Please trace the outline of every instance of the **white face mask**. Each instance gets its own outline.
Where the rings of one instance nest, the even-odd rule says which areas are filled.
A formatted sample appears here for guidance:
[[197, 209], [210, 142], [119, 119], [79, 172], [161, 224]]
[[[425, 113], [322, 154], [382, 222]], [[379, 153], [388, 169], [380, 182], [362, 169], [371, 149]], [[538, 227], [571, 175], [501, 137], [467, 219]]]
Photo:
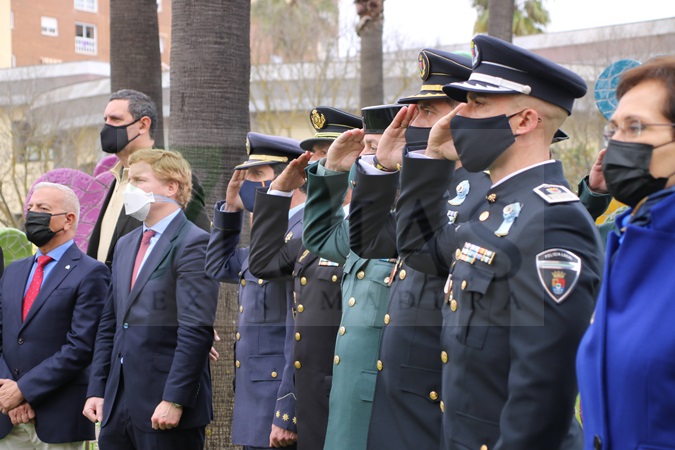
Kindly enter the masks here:
[[130, 216], [140, 221], [144, 221], [150, 212], [151, 204], [156, 201], [153, 193], [147, 193], [141, 189], [136, 187], [131, 184], [127, 184], [125, 191], [123, 194], [124, 200], [125, 213]]

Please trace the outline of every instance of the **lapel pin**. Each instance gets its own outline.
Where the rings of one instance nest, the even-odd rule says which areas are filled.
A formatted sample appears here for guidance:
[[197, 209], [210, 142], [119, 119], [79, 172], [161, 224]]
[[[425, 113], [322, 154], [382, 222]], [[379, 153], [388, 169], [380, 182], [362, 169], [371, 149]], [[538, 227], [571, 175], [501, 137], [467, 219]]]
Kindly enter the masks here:
[[66, 265], [65, 268], [67, 270], [71, 269], [70, 268], [70, 265]]

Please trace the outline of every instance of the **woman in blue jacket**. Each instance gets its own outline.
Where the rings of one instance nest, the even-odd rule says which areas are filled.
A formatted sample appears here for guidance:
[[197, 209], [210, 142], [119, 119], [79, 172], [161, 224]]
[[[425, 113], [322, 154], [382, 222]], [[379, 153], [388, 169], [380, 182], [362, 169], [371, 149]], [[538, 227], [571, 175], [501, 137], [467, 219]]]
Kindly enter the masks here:
[[675, 246], [675, 56], [656, 58], [624, 73], [616, 91], [619, 104], [606, 129], [606, 137], [610, 139], [603, 163], [603, 171], [610, 194], [630, 208], [616, 219], [618, 231], [611, 231], [608, 237], [604, 280], [591, 324], [580, 345], [577, 362], [585, 436], [585, 449], [621, 449], [658, 450], [675, 449], [675, 314], [675, 278], [673, 271]]

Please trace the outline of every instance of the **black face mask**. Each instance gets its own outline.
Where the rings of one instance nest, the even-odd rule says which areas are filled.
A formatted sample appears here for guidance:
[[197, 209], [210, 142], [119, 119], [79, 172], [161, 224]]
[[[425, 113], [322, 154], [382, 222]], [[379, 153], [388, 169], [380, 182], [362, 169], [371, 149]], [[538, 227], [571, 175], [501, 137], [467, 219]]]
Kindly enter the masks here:
[[26, 215], [25, 227], [27, 239], [39, 248], [50, 242], [57, 233], [63, 230], [53, 231], [50, 228], [50, 221], [53, 216], [64, 215], [68, 213], [53, 214], [41, 212], [28, 211]]
[[654, 149], [672, 143], [673, 141], [655, 147], [651, 144], [627, 142], [610, 140], [602, 164], [602, 170], [610, 194], [619, 201], [632, 207], [645, 197], [665, 188], [668, 178], [654, 178], [649, 171], [649, 167]]
[[116, 154], [120, 152], [132, 141], [139, 137], [140, 133], [130, 140], [128, 138], [127, 128], [140, 120], [140, 118], [126, 125], [116, 126], [105, 124], [100, 133], [100, 137], [102, 149], [105, 153]]
[[449, 122], [455, 147], [463, 167], [470, 172], [478, 172], [488, 169], [494, 162], [500, 156], [516, 141], [510, 126], [509, 119], [520, 113], [516, 113], [510, 116], [502, 115], [477, 119], [457, 115]]
[[405, 129], [405, 139], [407, 148], [411, 151], [422, 150], [426, 149], [431, 129], [432, 128], [427, 128], [410, 126]]

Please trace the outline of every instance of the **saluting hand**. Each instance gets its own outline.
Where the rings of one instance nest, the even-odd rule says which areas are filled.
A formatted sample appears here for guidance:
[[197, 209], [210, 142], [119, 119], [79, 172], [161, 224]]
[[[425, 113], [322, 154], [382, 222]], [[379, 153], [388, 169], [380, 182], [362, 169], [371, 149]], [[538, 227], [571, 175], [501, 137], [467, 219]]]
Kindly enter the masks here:
[[389, 169], [396, 169], [402, 162], [403, 150], [406, 143], [405, 136], [405, 132], [407, 128], [415, 119], [419, 113], [419, 110], [415, 104], [401, 108], [383, 134], [379, 141], [376, 156], [379, 163]]
[[292, 161], [272, 183], [270, 187], [271, 190], [278, 190], [284, 192], [289, 192], [299, 188], [306, 182], [305, 174], [305, 170], [313, 154], [309, 151], [307, 151]]
[[327, 153], [327, 159], [325, 164], [325, 168], [330, 170], [342, 172], [348, 172], [364, 148], [363, 137], [364, 139], [364, 131], [361, 129], [352, 129], [343, 133], [335, 140], [331, 144]]
[[589, 181], [588, 186], [592, 192], [604, 194], [608, 193], [607, 185], [602, 170], [602, 163], [607, 149], [602, 149], [599, 153], [589, 173]]
[[450, 129], [450, 122], [455, 115], [466, 105], [461, 103], [447, 115], [438, 120], [433, 126], [430, 133], [425, 155], [431, 158], [438, 159], [447, 159], [453, 161], [459, 160], [457, 152], [455, 148]]
[[247, 170], [234, 170], [228, 185], [226, 193], [226, 203], [225, 212], [236, 212], [243, 211], [244, 209], [243, 203], [239, 195], [239, 192], [246, 176]]

